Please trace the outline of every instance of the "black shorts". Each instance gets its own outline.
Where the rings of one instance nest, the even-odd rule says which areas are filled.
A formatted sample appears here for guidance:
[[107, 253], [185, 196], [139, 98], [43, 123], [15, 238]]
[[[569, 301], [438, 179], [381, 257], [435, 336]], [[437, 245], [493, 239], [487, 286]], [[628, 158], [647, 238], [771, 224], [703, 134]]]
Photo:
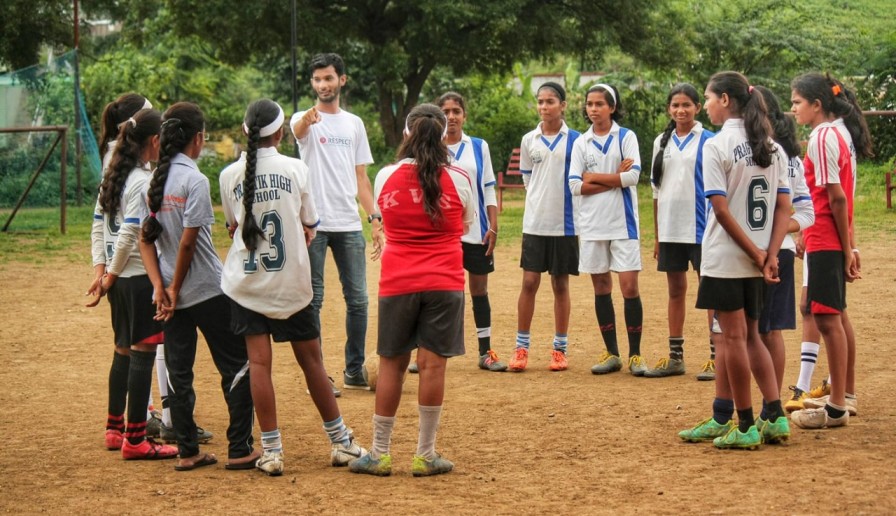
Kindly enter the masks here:
[[663, 272], [687, 272], [689, 262], [695, 271], [700, 271], [702, 252], [702, 246], [699, 244], [660, 242], [658, 252], [658, 261], [657, 270]]
[[115, 346], [127, 348], [140, 343], [154, 336], [159, 336], [147, 344], [163, 344], [163, 327], [161, 322], [153, 320], [155, 313], [155, 308], [153, 304], [153, 287], [147, 275], [140, 275], [131, 277], [119, 277], [107, 294], [111, 309], [111, 317], [114, 334]]
[[765, 334], [775, 330], [796, 329], [796, 315], [794, 269], [794, 252], [789, 250], [780, 250], [778, 255], [779, 269], [779, 283], [766, 286], [765, 305], [759, 319], [759, 333]]
[[544, 236], [534, 235], [523, 233], [522, 250], [520, 265], [525, 271], [542, 273], [547, 272], [552, 275], [578, 275], [579, 253], [578, 238], [574, 236]]
[[464, 341], [464, 291], [426, 291], [402, 295], [380, 297], [378, 310], [379, 316], [377, 354], [381, 356], [392, 357], [410, 353], [413, 349], [421, 347], [445, 357], [457, 356], [465, 354]]
[[265, 334], [270, 334], [274, 342], [293, 342], [308, 341], [316, 339], [320, 336], [320, 329], [316, 313], [311, 304], [286, 319], [273, 319], [244, 307], [228, 297], [231, 307], [231, 331], [235, 334], [241, 336]]
[[473, 244], [462, 241], [463, 257], [463, 268], [473, 275], [486, 275], [494, 271], [494, 255], [485, 256], [489, 246], [479, 244]]
[[758, 320], [761, 314], [764, 302], [766, 285], [762, 277], [738, 278], [723, 278], [701, 277], [697, 297], [696, 307], [702, 309], [710, 309], [722, 311], [734, 311], [743, 309], [747, 318]]
[[809, 271], [807, 293], [807, 304], [812, 314], [827, 315], [834, 315], [842, 313], [846, 308], [846, 290], [843, 252], [839, 251], [817, 251], [808, 254], [808, 267]]

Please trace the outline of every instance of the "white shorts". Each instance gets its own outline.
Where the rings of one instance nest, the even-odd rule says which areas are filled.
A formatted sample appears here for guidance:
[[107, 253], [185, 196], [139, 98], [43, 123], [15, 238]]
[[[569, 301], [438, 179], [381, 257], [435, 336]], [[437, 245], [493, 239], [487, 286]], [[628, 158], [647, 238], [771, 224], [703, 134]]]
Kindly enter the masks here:
[[640, 240], [626, 239], [624, 240], [603, 240], [599, 241], [587, 240], [580, 240], [580, 250], [579, 273], [600, 274], [611, 272], [620, 272], [641, 271]]
[[802, 263], [803, 261], [803, 266], [802, 287], [807, 288], [808, 286], [808, 275], [809, 277], [808, 268], [808, 253], [804, 252], [803, 258]]

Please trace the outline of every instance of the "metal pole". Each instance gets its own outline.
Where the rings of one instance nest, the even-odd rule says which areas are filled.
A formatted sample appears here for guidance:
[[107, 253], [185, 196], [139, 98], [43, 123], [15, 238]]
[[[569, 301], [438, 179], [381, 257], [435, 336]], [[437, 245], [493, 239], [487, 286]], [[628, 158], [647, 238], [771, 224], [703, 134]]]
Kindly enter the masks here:
[[[297, 83], [298, 79], [297, 72], [297, 11], [296, 0], [292, 0], [291, 42], [291, 52], [292, 66], [291, 70], [292, 96], [292, 112], [295, 113], [298, 111], [297, 98]], [[294, 149], [294, 155], [296, 158], [300, 157], [299, 152], [298, 143], [293, 137]], [[290, 134], [293, 132], [290, 127]]]
[[[79, 7], [78, 0], [74, 0], [74, 6], [74, 90], [75, 146], [76, 194], [76, 202], [79, 207], [82, 203], [82, 190], [81, 157], [82, 157], [80, 112], [79, 87]], [[63, 234], [64, 232], [64, 221], [63, 223]]]

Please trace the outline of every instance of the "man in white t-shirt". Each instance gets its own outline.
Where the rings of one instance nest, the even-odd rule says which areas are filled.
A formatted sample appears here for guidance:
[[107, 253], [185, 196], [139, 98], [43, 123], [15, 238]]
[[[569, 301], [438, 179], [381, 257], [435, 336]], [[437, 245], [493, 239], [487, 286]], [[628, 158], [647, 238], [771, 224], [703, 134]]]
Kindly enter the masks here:
[[373, 163], [365, 128], [360, 118], [341, 109], [339, 103], [340, 92], [346, 81], [345, 66], [341, 56], [332, 53], [314, 55], [311, 62], [311, 85], [318, 98], [316, 105], [306, 111], [294, 114], [289, 124], [298, 143], [303, 161], [309, 166], [311, 193], [321, 219], [316, 235], [309, 248], [312, 276], [313, 297], [312, 303], [319, 319], [324, 295], [324, 270], [327, 248], [331, 248], [337, 266], [346, 304], [346, 331], [344, 387], [348, 389], [370, 390], [361, 373], [364, 361], [368, 313], [368, 299], [366, 281], [365, 241], [358, 209], [358, 200], [367, 215], [367, 221], [372, 224], [373, 258], [378, 258], [382, 248], [381, 215], [376, 211], [371, 184], [367, 175], [367, 165]]

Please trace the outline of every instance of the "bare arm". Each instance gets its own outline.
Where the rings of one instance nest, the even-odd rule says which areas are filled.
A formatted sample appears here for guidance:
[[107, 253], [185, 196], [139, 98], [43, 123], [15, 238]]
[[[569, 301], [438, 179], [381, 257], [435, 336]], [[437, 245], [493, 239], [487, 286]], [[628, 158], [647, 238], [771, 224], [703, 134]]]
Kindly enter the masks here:
[[839, 183], [829, 183], [826, 187], [835, 224], [844, 256], [844, 263], [846, 274], [846, 280], [851, 282], [860, 277], [855, 266], [855, 256], [852, 252], [852, 242], [849, 219], [848, 218], [848, 202], [844, 191]]
[[318, 123], [321, 119], [315, 107], [313, 107], [304, 113], [304, 114], [292, 127], [293, 134], [297, 140], [303, 139], [309, 132], [311, 125]]
[[170, 304], [170, 312], [176, 310], [177, 297], [191, 265], [193, 256], [196, 249], [196, 243], [200, 228], [198, 227], [192, 227], [190, 228], [185, 228], [181, 237], [177, 253], [174, 273], [171, 284], [167, 287], [166, 291]]
[[493, 205], [488, 205], [486, 208], [487, 216], [489, 223], [489, 228], [481, 244], [488, 246], [485, 254], [487, 256], [491, 256], [497, 242], [497, 233], [498, 229], [497, 214], [497, 206]]
[[779, 283], [777, 256], [791, 220], [791, 207], [790, 194], [787, 192], [777, 193], [775, 209], [773, 217], [773, 221], [772, 232], [766, 257], [766, 262], [763, 266], [763, 274], [767, 283]]
[[141, 239], [139, 245], [141, 256], [145, 269], [154, 289], [153, 296], [153, 302], [156, 306], [157, 310], [155, 319], [160, 320], [165, 320], [169, 319], [171, 315], [170, 301], [165, 290], [164, 282], [161, 273], [155, 244], [145, 242]]
[[655, 234], [655, 244], [654, 246], [653, 257], [658, 260], [658, 246], [659, 248], [658, 231], [657, 211], [658, 207], [657, 200], [655, 197], [653, 200], [654, 230]]
[[[357, 165], [355, 166], [359, 202], [368, 216], [378, 213], [373, 195], [373, 189], [367, 174], [367, 165]], [[373, 246], [373, 253], [374, 259], [378, 258], [381, 252], [383, 246], [382, 225], [380, 219], [373, 219], [371, 223], [371, 234]]]

